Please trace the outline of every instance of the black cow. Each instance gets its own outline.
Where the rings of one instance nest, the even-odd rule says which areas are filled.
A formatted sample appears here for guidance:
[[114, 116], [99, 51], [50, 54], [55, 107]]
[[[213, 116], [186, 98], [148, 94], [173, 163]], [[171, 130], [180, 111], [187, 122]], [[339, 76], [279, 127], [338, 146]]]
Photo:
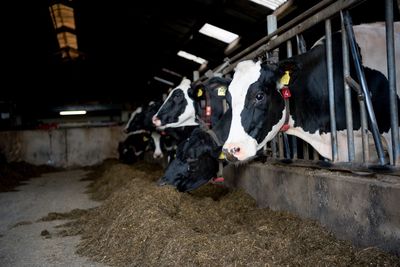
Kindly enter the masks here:
[[218, 122], [213, 128], [213, 134], [208, 132], [211, 131], [203, 128], [198, 128], [193, 131], [190, 137], [183, 142], [178, 146], [176, 158], [172, 161], [166, 170], [164, 176], [160, 179], [159, 184], [162, 185], [167, 184], [175, 186], [179, 191], [184, 192], [191, 191], [210, 181], [211, 179], [216, 177], [219, 169], [219, 158], [221, 153], [222, 145], [228, 136], [232, 112], [228, 109]]
[[[255, 156], [257, 152], [281, 130], [286, 130], [287, 134], [297, 136], [310, 144], [325, 158], [332, 159], [331, 150], [331, 141], [325, 46], [323, 41], [306, 53], [280, 62], [277, 66], [250, 61], [245, 61], [238, 64], [232, 81], [229, 87], [228, 101], [232, 108], [232, 122], [229, 135], [223, 149], [229, 161], [245, 161]], [[332, 35], [333, 53], [334, 84], [337, 131], [339, 150], [339, 162], [348, 160], [343, 81], [342, 71], [343, 67], [341, 50], [341, 37], [339, 32]], [[389, 143], [390, 139], [390, 123], [388, 82], [383, 73], [365, 67], [365, 73], [380, 131]], [[356, 158], [361, 158], [361, 140], [359, 107], [356, 94], [352, 91], [353, 122], [356, 153]], [[290, 95], [289, 102], [290, 111], [286, 119], [286, 111], [282, 94], [288, 93], [280, 90], [283, 86], [283, 79], [289, 80]], [[351, 68], [352, 77], [357, 77]], [[381, 56], [385, 57], [384, 47]], [[285, 125], [285, 129], [281, 129]]]

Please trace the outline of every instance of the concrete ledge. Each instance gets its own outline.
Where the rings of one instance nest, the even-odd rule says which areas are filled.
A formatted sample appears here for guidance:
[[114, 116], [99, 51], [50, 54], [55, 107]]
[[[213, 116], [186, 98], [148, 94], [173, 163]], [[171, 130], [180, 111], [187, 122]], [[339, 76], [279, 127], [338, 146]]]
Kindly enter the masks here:
[[315, 219], [334, 233], [338, 239], [350, 240], [354, 245], [361, 247], [375, 246], [392, 253], [400, 256], [400, 178], [396, 176], [385, 176], [365, 177], [347, 173], [318, 170], [308, 168], [255, 163], [240, 166], [228, 165], [224, 170], [224, 176], [228, 186], [244, 188], [250, 195], [254, 197], [260, 207], [268, 207], [274, 210], [285, 210], [305, 218]]

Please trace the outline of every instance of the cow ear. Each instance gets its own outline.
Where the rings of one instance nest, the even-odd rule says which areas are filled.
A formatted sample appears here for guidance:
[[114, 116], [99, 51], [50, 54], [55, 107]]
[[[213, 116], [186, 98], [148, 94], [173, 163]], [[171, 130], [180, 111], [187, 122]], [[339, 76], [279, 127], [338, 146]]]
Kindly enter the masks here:
[[189, 97], [193, 99], [193, 100], [197, 100], [203, 98], [203, 97], [205, 93], [204, 85], [201, 83], [196, 85], [195, 85], [191, 87], [188, 91], [188, 93]]

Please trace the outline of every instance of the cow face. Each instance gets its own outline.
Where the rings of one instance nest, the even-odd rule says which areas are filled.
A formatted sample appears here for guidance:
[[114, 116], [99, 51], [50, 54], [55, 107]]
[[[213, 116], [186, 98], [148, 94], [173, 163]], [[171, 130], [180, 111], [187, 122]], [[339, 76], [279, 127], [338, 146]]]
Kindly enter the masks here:
[[199, 84], [195, 86], [189, 90], [189, 96], [193, 99], [196, 113], [196, 120], [197, 116], [209, 123], [213, 126], [220, 120], [225, 111], [224, 108], [224, 101], [226, 101], [227, 89], [231, 80], [229, 79], [217, 77], [214, 77], [209, 80], [203, 83]]
[[157, 128], [162, 129], [169, 127], [174, 127], [189, 126], [198, 125], [195, 121], [195, 112], [193, 102], [188, 95], [188, 91], [190, 87], [190, 80], [184, 78], [179, 86], [172, 90], [156, 114], [152, 119], [153, 123]]
[[218, 170], [218, 158], [220, 151], [220, 147], [218, 147], [207, 133], [200, 129], [195, 129], [189, 139], [179, 145], [177, 152], [177, 156], [170, 164], [166, 170], [165, 174], [161, 179], [159, 183], [161, 185], [168, 184], [176, 187], [180, 191], [184, 192], [193, 190], [206, 183], [215, 176]]
[[140, 130], [142, 130], [144, 125], [143, 126], [144, 114], [142, 108], [143, 107], [139, 107], [134, 111], [133, 111], [128, 122], [127, 123], [124, 129], [125, 134], [126, 133], [131, 133]]
[[273, 66], [263, 65], [259, 62], [247, 61], [243, 61], [237, 65], [233, 79], [229, 87], [229, 92], [228, 101], [232, 111], [232, 119], [228, 137], [223, 147], [223, 149], [228, 161], [243, 161], [251, 158], [256, 155], [257, 151], [260, 149], [278, 133], [284, 122], [285, 115], [284, 102], [277, 88], [281, 88], [277, 78], [280, 77], [280, 71]]
[[154, 130], [154, 125], [152, 121], [152, 119], [153, 117], [161, 106], [161, 103], [158, 101], [151, 101], [144, 110], [143, 113], [143, 123], [144, 129], [149, 130]]

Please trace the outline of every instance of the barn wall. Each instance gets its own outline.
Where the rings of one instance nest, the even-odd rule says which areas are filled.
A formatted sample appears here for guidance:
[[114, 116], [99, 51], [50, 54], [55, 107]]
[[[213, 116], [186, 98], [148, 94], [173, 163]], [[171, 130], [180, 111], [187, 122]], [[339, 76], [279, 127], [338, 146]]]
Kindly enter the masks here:
[[8, 161], [25, 161], [29, 163], [37, 165], [46, 164], [59, 167], [82, 166], [93, 165], [102, 161], [107, 158], [117, 158], [118, 154], [117, 149], [119, 141], [123, 139], [122, 130], [120, 126], [115, 126], [111, 127], [68, 128], [61, 129], [47, 130], [36, 130], [18, 131], [0, 132], [0, 152], [4, 154]]
[[305, 218], [315, 219], [334, 233], [338, 239], [351, 240], [354, 245], [364, 247], [376, 246], [387, 251], [400, 255], [400, 178], [393, 176], [370, 177], [351, 175], [347, 173], [327, 171], [296, 167], [271, 165], [258, 163], [239, 166], [229, 165], [224, 170], [224, 176], [228, 185], [232, 187], [242, 187], [255, 198], [260, 207], [268, 207], [274, 210], [282, 210], [291, 212]]

